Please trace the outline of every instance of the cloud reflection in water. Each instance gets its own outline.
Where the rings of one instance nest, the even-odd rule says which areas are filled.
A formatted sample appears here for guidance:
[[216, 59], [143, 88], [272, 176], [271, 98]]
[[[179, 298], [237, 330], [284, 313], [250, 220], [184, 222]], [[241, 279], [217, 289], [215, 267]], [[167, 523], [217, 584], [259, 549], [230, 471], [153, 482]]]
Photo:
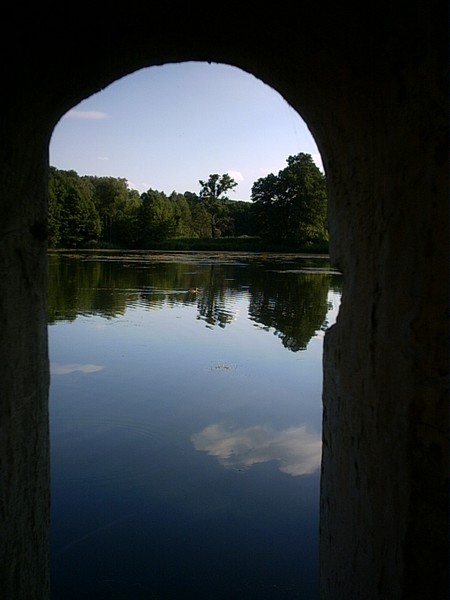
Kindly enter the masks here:
[[64, 375], [72, 373], [77, 371], [85, 373], [90, 373], [99, 371], [105, 368], [103, 366], [91, 364], [83, 364], [75, 363], [67, 364], [51, 363], [50, 367], [50, 371], [52, 375]]
[[280, 471], [289, 475], [296, 476], [314, 473], [320, 466], [322, 445], [320, 435], [307, 432], [305, 426], [293, 427], [279, 431], [267, 426], [258, 425], [246, 428], [236, 429], [228, 429], [220, 424], [213, 424], [206, 427], [201, 431], [192, 435], [191, 440], [195, 448], [217, 458], [224, 467], [232, 469], [247, 469], [256, 464], [272, 461], [278, 461]]

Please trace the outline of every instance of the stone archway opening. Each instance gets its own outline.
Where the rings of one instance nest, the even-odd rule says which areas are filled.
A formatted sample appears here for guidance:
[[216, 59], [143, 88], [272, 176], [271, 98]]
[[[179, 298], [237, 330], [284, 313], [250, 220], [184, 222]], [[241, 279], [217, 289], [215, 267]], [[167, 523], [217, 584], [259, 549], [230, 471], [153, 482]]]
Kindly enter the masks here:
[[[303, 148], [298, 148], [299, 151], [303, 151], [305, 149]], [[98, 107], [98, 109], [101, 109], [102, 108], [101, 105], [97, 105]], [[289, 154], [290, 152], [291, 151], [287, 151], [286, 154]], [[274, 374], [274, 377], [276, 377], [276, 371]], [[317, 504], [318, 502], [318, 497], [317, 499]], [[50, 161], [51, 163], [52, 165], [52, 161]], [[75, 109], [76, 111], [76, 106]], [[75, 170], [77, 170], [76, 168]]]
[[54, 127], [50, 145], [50, 165], [59, 169], [74, 170], [81, 175], [107, 176], [125, 178], [131, 188], [141, 193], [151, 188], [167, 193], [199, 192], [199, 178], [205, 178], [211, 172], [229, 172], [236, 177], [238, 187], [230, 193], [231, 199], [250, 201], [252, 185], [257, 179], [285, 168], [288, 157], [299, 152], [310, 154], [319, 168], [324, 170], [317, 144], [298, 112], [273, 88], [251, 74], [231, 65], [196, 61], [188, 61], [144, 68], [118, 79], [68, 110]]

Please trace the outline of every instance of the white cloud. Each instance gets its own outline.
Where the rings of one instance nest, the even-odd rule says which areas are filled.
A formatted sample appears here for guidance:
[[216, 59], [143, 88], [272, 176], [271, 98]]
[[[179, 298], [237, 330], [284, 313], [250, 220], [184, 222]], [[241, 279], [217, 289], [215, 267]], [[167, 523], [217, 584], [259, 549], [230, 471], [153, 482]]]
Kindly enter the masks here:
[[109, 161], [109, 157], [103, 156], [97, 156], [97, 160], [104, 161]]
[[244, 181], [245, 178], [244, 177], [240, 171], [233, 170], [229, 170], [228, 173], [229, 176], [237, 182], [241, 182]]
[[281, 431], [277, 431], [267, 426], [255, 426], [247, 428], [230, 430], [219, 424], [213, 424], [208, 426], [200, 432], [192, 435], [191, 440], [197, 450], [204, 451], [210, 455], [215, 456], [224, 467], [234, 469], [246, 469], [255, 464], [273, 461], [278, 461], [280, 471], [290, 475], [295, 476], [314, 473], [320, 466], [322, 447], [320, 435], [307, 432], [305, 426], [289, 428]]
[[76, 363], [68, 364], [64, 364], [52, 363], [50, 367], [50, 373], [53, 375], [63, 375], [78, 371], [85, 373], [90, 373], [99, 371], [105, 368], [102, 366], [91, 364], [80, 364]]
[[139, 191], [139, 194], [143, 193], [147, 191], [151, 188], [150, 184], [144, 182], [140, 184], [135, 184], [134, 181], [127, 179], [127, 183], [129, 190]]
[[78, 119], [95, 120], [109, 119], [109, 114], [99, 111], [83, 111], [71, 110], [66, 113], [65, 117], [70, 118]]
[[127, 179], [128, 189], [138, 191], [140, 194], [146, 192], [151, 188], [151, 184], [146, 182], [141, 182], [140, 184], [136, 184], [134, 181]]

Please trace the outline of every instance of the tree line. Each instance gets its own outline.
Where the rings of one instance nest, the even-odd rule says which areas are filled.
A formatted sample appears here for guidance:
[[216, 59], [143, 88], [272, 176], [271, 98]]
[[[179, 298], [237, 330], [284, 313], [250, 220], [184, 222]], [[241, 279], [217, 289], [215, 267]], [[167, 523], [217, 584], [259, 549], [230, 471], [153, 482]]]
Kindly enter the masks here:
[[66, 171], [50, 167], [49, 186], [49, 247], [54, 248], [96, 248], [151, 249], [157, 242], [182, 238], [256, 237], [271, 243], [293, 244], [307, 248], [322, 247], [328, 242], [326, 179], [308, 154], [301, 153], [287, 158], [287, 167], [279, 172], [257, 180], [252, 187], [251, 202], [229, 200], [228, 193], [238, 185], [228, 174], [210, 174], [208, 180], [199, 180], [200, 192], [166, 193], [149, 188], [144, 194], [129, 188], [127, 180], [122, 178], [89, 176], [79, 176], [74, 170]]

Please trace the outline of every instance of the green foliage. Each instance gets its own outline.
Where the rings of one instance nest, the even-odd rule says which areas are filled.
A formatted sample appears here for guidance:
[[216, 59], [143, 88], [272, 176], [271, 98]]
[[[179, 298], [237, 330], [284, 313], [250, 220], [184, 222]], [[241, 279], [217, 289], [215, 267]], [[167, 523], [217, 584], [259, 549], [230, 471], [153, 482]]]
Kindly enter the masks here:
[[125, 179], [109, 177], [80, 176], [74, 171], [62, 171], [51, 167], [49, 181], [49, 244], [51, 248], [64, 247], [111, 247], [115, 246], [128, 247], [135, 247], [137, 236], [138, 222], [137, 224], [138, 211], [142, 203], [139, 193], [135, 190], [129, 190]]
[[185, 195], [177, 193], [173, 191], [169, 198], [173, 211], [174, 226], [173, 235], [175, 237], [187, 237], [191, 235], [192, 229], [192, 216], [189, 203], [185, 196]]
[[148, 247], [149, 243], [162, 240], [172, 236], [176, 228], [176, 222], [174, 206], [164, 193], [150, 189], [141, 195], [142, 203], [138, 214], [139, 228], [138, 247]]
[[198, 180], [201, 186], [200, 195], [200, 200], [209, 216], [210, 222], [211, 238], [220, 237], [222, 231], [228, 229], [230, 225], [229, 213], [227, 205], [225, 201], [228, 200], [227, 192], [233, 189], [237, 186], [237, 182], [232, 179], [228, 174], [218, 175], [220, 174], [210, 174], [207, 181]]
[[232, 229], [229, 235], [238, 237], [243, 236], [258, 236], [259, 234], [257, 227], [255, 205], [251, 203], [242, 201], [233, 201], [229, 200], [227, 204]]
[[326, 179], [308, 154], [301, 153], [295, 156], [289, 156], [287, 160], [288, 166], [279, 172], [277, 176], [271, 174], [256, 181], [252, 188], [252, 200], [257, 208], [256, 212], [260, 234], [266, 239], [281, 242], [289, 242], [307, 246], [320, 244], [328, 240], [327, 223], [327, 200]]
[[50, 246], [55, 246], [71, 248], [81, 247], [87, 245], [93, 240], [97, 239], [101, 231], [101, 225], [98, 213], [92, 198], [93, 190], [89, 184], [80, 179], [74, 171], [59, 171], [51, 168], [49, 184], [49, 216]]
[[199, 181], [201, 188], [199, 194], [187, 191], [181, 194], [174, 191], [169, 195], [151, 188], [142, 194], [135, 190], [130, 190], [125, 179], [112, 177], [80, 176], [74, 171], [61, 171], [51, 166], [48, 191], [49, 205], [49, 247], [54, 248], [101, 248], [146, 249], [162, 247], [206, 248], [213, 242], [223, 240], [217, 247], [232, 249], [245, 247], [271, 251], [328, 252], [328, 237], [326, 224], [327, 202], [325, 177], [315, 165], [309, 155], [301, 154], [287, 158], [288, 166], [276, 176], [272, 174], [255, 182], [252, 189], [252, 202], [230, 200], [226, 194], [238, 185], [229, 175], [211, 174], [207, 181]]
[[102, 223], [102, 241], [112, 243], [118, 238], [117, 228], [123, 219], [124, 214], [129, 213], [129, 209], [130, 191], [126, 179], [109, 177], [84, 176], [82, 179], [90, 182], [93, 187], [94, 191], [93, 199]]
[[211, 232], [210, 223], [210, 217], [203, 203], [200, 199], [197, 194], [186, 191], [184, 195], [189, 205], [191, 216], [191, 237], [202, 238], [209, 237]]
[[142, 204], [141, 196], [137, 190], [129, 190], [127, 199], [119, 208], [116, 214], [113, 229], [113, 237], [112, 241], [115, 246], [119, 246], [123, 248], [136, 248], [139, 231], [138, 215]]

